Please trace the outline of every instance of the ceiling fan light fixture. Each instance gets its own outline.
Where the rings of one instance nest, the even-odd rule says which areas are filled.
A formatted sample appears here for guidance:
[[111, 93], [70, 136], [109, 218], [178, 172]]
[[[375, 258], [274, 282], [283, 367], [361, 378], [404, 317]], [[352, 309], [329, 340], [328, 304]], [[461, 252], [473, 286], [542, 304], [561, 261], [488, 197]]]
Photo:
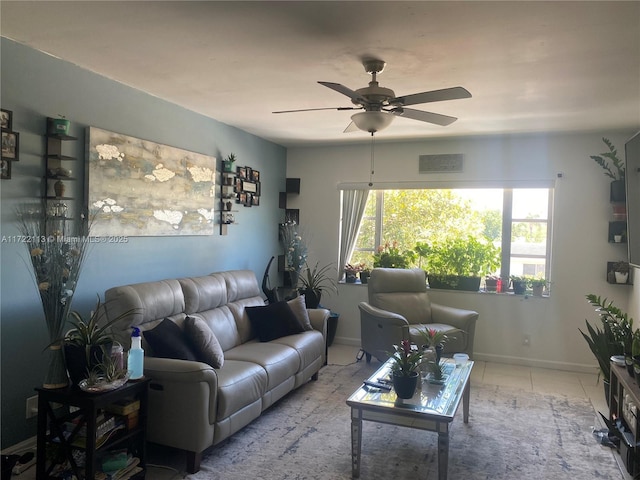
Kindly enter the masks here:
[[355, 114], [351, 116], [351, 120], [360, 130], [372, 133], [382, 130], [389, 126], [395, 116], [390, 113], [382, 111], [363, 111]]

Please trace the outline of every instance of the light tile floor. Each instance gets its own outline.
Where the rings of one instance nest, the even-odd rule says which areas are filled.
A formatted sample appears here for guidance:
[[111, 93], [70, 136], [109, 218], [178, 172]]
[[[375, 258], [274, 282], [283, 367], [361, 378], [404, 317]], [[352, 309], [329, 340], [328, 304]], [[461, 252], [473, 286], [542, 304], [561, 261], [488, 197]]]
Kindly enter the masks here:
[[[586, 398], [590, 400], [595, 410], [606, 414], [608, 410], [606, 404], [602, 382], [598, 380], [597, 374], [587, 374], [547, 369], [479, 361], [476, 361], [472, 374], [472, 382], [518, 388], [534, 392]], [[355, 362], [360, 348], [346, 345], [334, 344], [329, 349], [328, 364], [347, 365]], [[150, 468], [147, 478], [155, 480], [176, 480], [184, 476], [170, 468], [158, 466]], [[22, 480], [35, 480], [35, 468], [31, 468], [19, 477]], [[168, 464], [176, 465], [176, 461], [172, 461]], [[150, 458], [151, 463], [157, 459]], [[149, 451], [151, 458], [154, 455]], [[177, 464], [183, 464], [179, 460]], [[596, 416], [594, 411], [594, 422]], [[632, 478], [625, 475], [625, 478]]]

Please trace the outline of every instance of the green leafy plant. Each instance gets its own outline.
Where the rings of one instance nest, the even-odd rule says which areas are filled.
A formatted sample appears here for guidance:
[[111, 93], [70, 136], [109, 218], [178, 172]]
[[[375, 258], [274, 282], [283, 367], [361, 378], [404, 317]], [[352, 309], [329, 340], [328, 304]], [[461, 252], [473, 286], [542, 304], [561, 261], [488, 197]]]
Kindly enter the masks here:
[[411, 250], [407, 250], [401, 251], [396, 240], [391, 243], [387, 242], [377, 248], [377, 253], [373, 255], [373, 267], [390, 268], [409, 268], [415, 260], [416, 256], [415, 252]]
[[630, 267], [628, 262], [624, 261], [618, 261], [613, 264], [612, 268], [614, 272], [624, 273], [628, 273], [630, 271]]
[[489, 242], [482, 242], [471, 236], [464, 238], [451, 238], [444, 241], [430, 245], [421, 242], [416, 245], [415, 250], [421, 258], [426, 257], [426, 269], [430, 274], [441, 275], [451, 275], [475, 277], [487, 275], [496, 270], [500, 265], [500, 248]]
[[544, 278], [534, 277], [526, 277], [527, 284], [532, 287], [541, 286], [546, 286], [547, 282]]
[[420, 333], [423, 339], [424, 343], [428, 348], [433, 347], [440, 345], [444, 345], [449, 339], [449, 335], [463, 331], [459, 329], [439, 330], [431, 328], [428, 328], [424, 330], [420, 330]]
[[633, 332], [633, 320], [611, 302], [593, 294], [585, 295], [590, 304], [594, 306], [600, 317], [602, 328], [590, 324], [588, 320], [585, 320], [588, 334], [579, 329], [582, 335], [587, 342], [599, 365], [599, 374], [603, 375], [607, 381], [610, 377], [610, 358], [614, 355], [632, 354], [634, 339], [639, 335]]
[[624, 161], [617, 157], [617, 150], [610, 141], [609, 139], [603, 137], [602, 140], [609, 149], [609, 152], [602, 153], [599, 155], [593, 155], [589, 157], [593, 160], [605, 170], [605, 175], [615, 180], [625, 180], [625, 170]]
[[305, 268], [299, 279], [301, 285], [300, 290], [311, 290], [315, 292], [318, 297], [324, 292], [329, 291], [334, 293], [338, 292], [335, 276], [330, 274], [332, 271], [332, 265], [328, 264], [322, 267], [318, 267], [318, 261], [312, 269], [305, 262]]
[[402, 340], [400, 345], [394, 345], [394, 352], [390, 353], [390, 358], [392, 361], [391, 368], [395, 375], [404, 376], [409, 376], [412, 372], [416, 372], [422, 360], [422, 352], [418, 350], [412, 350], [410, 340]]
[[233, 163], [235, 162], [237, 158], [235, 154], [234, 153], [230, 153], [225, 160], [228, 162]]

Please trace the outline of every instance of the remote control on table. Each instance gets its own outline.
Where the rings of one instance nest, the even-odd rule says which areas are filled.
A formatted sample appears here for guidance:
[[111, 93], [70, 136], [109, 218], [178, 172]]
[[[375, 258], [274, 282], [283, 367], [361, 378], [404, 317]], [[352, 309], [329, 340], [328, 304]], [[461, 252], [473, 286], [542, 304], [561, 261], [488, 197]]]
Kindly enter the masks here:
[[376, 388], [387, 391], [391, 391], [391, 386], [387, 385], [377, 382], [369, 380], [365, 380], [363, 383], [368, 386]]

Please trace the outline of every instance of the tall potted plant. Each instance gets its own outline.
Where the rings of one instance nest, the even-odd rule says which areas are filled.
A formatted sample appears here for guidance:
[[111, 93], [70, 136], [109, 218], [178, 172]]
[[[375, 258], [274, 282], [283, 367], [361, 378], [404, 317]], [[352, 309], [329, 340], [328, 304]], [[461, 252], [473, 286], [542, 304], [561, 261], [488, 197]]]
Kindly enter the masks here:
[[610, 198], [612, 202], [624, 202], [626, 198], [625, 189], [625, 168], [624, 161], [619, 158], [617, 150], [608, 138], [601, 138], [610, 151], [597, 155], [593, 155], [589, 157], [604, 169], [604, 173], [607, 177], [612, 178]]
[[304, 295], [307, 308], [318, 308], [323, 292], [333, 292], [337, 293], [337, 288], [335, 276], [331, 275], [332, 270], [331, 263], [320, 268], [317, 261], [313, 269], [305, 262], [305, 268], [299, 279], [300, 286], [299, 293]]

